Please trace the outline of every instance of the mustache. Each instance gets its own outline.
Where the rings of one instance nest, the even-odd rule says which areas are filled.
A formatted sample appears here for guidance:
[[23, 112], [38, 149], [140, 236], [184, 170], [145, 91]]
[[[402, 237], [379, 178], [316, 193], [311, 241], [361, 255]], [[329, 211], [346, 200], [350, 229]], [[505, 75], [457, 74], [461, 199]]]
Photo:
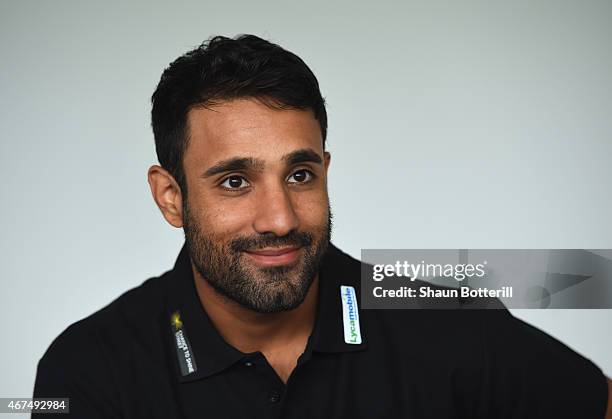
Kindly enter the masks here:
[[303, 247], [310, 246], [313, 242], [313, 238], [310, 233], [293, 231], [284, 236], [277, 236], [273, 233], [266, 233], [253, 237], [240, 237], [233, 240], [230, 244], [230, 248], [235, 252], [239, 252], [252, 250], [256, 250], [267, 247], [285, 247], [290, 246]]

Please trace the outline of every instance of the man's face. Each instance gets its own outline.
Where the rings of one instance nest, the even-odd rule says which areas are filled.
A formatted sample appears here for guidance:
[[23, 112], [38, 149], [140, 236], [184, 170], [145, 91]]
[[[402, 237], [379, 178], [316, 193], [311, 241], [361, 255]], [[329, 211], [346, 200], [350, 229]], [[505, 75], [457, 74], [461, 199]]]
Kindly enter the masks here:
[[183, 160], [188, 196], [183, 202], [183, 224], [187, 244], [195, 267], [205, 280], [219, 293], [256, 312], [267, 313], [293, 309], [302, 303], [317, 272], [331, 235], [331, 215], [327, 190], [327, 172], [330, 154], [323, 151], [320, 126], [311, 110], [275, 110], [254, 99], [239, 99], [218, 104], [211, 108], [195, 108], [188, 113], [189, 143]]

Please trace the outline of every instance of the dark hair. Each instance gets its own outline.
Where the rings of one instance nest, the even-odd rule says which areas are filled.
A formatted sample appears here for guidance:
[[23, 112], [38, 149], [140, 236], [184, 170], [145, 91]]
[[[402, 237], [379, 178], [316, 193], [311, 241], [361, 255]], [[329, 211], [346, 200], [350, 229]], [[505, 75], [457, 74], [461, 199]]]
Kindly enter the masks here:
[[324, 100], [320, 92], [318, 82], [314, 74], [299, 57], [277, 45], [253, 35], [241, 35], [233, 39], [221, 36], [215, 36], [178, 58], [166, 68], [152, 97], [152, 125], [159, 164], [172, 174], [184, 193], [187, 192], [182, 162], [188, 141], [187, 114], [193, 107], [211, 105], [219, 101], [250, 97], [258, 99], [269, 106], [278, 109], [311, 109], [321, 128], [324, 148], [327, 131], [327, 117]]

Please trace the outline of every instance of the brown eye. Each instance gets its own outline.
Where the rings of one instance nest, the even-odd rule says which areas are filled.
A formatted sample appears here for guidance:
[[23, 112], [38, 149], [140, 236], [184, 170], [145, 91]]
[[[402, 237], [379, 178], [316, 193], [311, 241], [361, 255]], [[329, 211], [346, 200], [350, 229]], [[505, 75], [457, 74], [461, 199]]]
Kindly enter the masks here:
[[304, 183], [308, 182], [313, 179], [313, 174], [309, 171], [304, 169], [296, 172], [291, 176], [289, 178], [289, 182], [292, 183]]
[[228, 189], [242, 189], [248, 186], [250, 186], [249, 185], [245, 178], [241, 176], [230, 176], [220, 185]]

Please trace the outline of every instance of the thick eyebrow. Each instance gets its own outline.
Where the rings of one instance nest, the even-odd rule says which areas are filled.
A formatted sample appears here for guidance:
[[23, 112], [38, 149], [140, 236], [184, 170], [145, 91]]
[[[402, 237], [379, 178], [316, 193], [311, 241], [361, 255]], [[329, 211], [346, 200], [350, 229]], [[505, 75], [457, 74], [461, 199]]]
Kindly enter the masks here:
[[[216, 164], [208, 169], [203, 173], [202, 177], [207, 178], [222, 173], [241, 170], [246, 171], [262, 171], [265, 165], [264, 161], [251, 157], [241, 157], [238, 156], [217, 162]], [[312, 162], [318, 164], [322, 164], [322, 158], [313, 150], [309, 148], [305, 148], [294, 151], [283, 156], [281, 160], [285, 162], [288, 166], [306, 162]]]
[[225, 172], [241, 170], [250, 170], [261, 171], [264, 166], [264, 162], [259, 159], [257, 159], [250, 157], [234, 157], [220, 161], [213, 166], [206, 170], [202, 176], [204, 178], [213, 176]]
[[285, 155], [281, 158], [289, 165], [293, 165], [306, 162], [312, 162], [318, 164], [322, 164], [322, 158], [313, 150], [309, 148], [301, 149]]

